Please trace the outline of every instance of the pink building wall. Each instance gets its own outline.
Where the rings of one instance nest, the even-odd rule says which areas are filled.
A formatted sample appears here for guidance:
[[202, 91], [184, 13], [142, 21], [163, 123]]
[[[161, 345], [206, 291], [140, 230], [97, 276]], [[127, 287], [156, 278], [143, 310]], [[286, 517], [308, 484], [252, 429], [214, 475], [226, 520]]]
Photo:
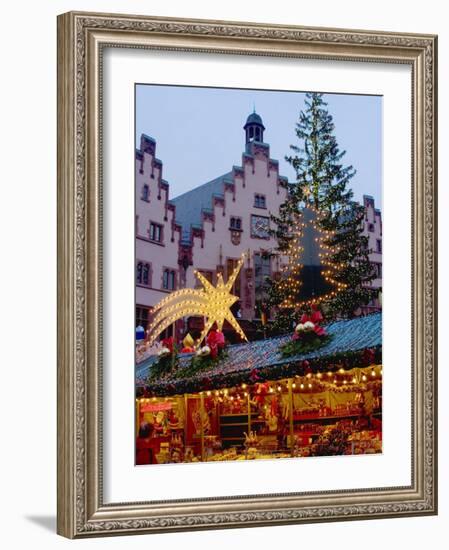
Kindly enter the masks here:
[[[375, 202], [373, 197], [364, 195], [363, 200], [363, 204], [365, 211], [363, 233], [368, 239], [368, 255], [377, 276], [370, 283], [369, 287], [381, 291], [382, 287], [382, 220], [381, 211], [375, 207]], [[367, 313], [381, 309], [381, 299], [379, 295], [372, 303], [364, 308], [364, 312]]]
[[[231, 180], [232, 184], [224, 184], [223, 199], [215, 202], [212, 215], [207, 215], [203, 222], [203, 235], [193, 236], [192, 259], [193, 267], [200, 271], [212, 273], [212, 279], [215, 284], [217, 272], [223, 272], [226, 281], [232, 271], [229, 260], [238, 260], [243, 252], [246, 252], [245, 262], [239, 275], [240, 291], [241, 316], [245, 319], [253, 319], [260, 314], [255, 309], [256, 292], [255, 283], [255, 254], [262, 254], [276, 248], [276, 241], [271, 235], [264, 238], [251, 227], [252, 217], [263, 218], [273, 229], [273, 222], [269, 219], [272, 214], [278, 214], [280, 205], [285, 202], [287, 191], [284, 179], [280, 178], [277, 163], [270, 158], [268, 145], [260, 143], [250, 143], [247, 153], [242, 156], [242, 167], [233, 168]], [[187, 271], [187, 287], [193, 287], [197, 284], [192, 269]], [[269, 269], [271, 273], [279, 270], [279, 259], [271, 257]], [[265, 207], [255, 206], [256, 195], [265, 196]], [[240, 219], [241, 229], [231, 228], [231, 218]]]

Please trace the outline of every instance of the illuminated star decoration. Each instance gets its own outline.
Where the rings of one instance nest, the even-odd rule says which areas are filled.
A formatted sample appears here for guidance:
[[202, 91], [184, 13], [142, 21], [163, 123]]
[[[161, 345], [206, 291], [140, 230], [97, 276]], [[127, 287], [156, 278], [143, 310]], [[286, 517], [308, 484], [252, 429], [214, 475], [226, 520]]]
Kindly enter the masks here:
[[151, 346], [163, 331], [177, 320], [190, 315], [207, 317], [199, 342], [201, 343], [215, 322], [220, 331], [226, 319], [243, 340], [248, 341], [246, 336], [231, 311], [231, 306], [240, 299], [231, 293], [232, 287], [242, 267], [245, 255], [243, 253], [233, 272], [225, 284], [221, 273], [217, 273], [217, 283], [215, 287], [199, 272], [195, 270], [194, 274], [203, 285], [203, 289], [183, 289], [173, 292], [167, 297], [162, 300], [153, 309], [154, 318], [149, 328], [149, 345]]

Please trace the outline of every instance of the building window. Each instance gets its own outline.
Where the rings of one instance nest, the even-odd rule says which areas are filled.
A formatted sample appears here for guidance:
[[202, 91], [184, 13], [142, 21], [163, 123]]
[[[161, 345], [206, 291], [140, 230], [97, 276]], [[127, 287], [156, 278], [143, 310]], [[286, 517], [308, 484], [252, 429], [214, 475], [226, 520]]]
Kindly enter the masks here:
[[149, 186], [150, 185], [144, 184], [142, 190], [142, 192], [141, 199], [147, 202], [149, 202], [149, 197], [150, 193]]
[[161, 243], [163, 238], [163, 227], [162, 225], [151, 222], [150, 225], [149, 234], [150, 240], [154, 241], [155, 242]]
[[271, 278], [271, 260], [269, 254], [254, 253], [254, 271], [255, 293], [255, 303], [257, 312], [260, 314], [262, 310], [262, 305], [267, 297], [266, 290], [267, 278]]
[[145, 286], [149, 286], [149, 282], [150, 268], [149, 264], [144, 264], [143, 268], [142, 277], [142, 282]]
[[381, 239], [377, 239], [376, 242], [376, 252], [378, 253], [382, 253], [382, 241]]
[[136, 280], [137, 284], [145, 286], [150, 286], [151, 284], [150, 273], [151, 275], [151, 264], [139, 261], [136, 268]]
[[242, 228], [242, 221], [240, 217], [231, 217], [230, 220], [230, 229], [235, 230], [241, 230]]
[[269, 219], [268, 217], [252, 215], [251, 218], [251, 237], [256, 238], [265, 239], [269, 239], [270, 234]]
[[266, 207], [266, 199], [265, 195], [259, 194], [255, 194], [254, 207], [259, 208], [261, 208], [265, 209]]
[[376, 277], [381, 279], [382, 277], [382, 264], [380, 263], [375, 263], [374, 266], [374, 270]]
[[136, 327], [141, 326], [146, 329], [148, 325], [149, 321], [149, 308], [140, 306], [136, 306], [136, 317], [135, 321]]
[[163, 289], [168, 290], [174, 290], [176, 287], [176, 271], [171, 269], [166, 268], [163, 272], [163, 279], [162, 283], [163, 285]]
[[373, 232], [375, 231], [375, 227], [373, 223], [368, 223], [368, 230], [369, 232]]

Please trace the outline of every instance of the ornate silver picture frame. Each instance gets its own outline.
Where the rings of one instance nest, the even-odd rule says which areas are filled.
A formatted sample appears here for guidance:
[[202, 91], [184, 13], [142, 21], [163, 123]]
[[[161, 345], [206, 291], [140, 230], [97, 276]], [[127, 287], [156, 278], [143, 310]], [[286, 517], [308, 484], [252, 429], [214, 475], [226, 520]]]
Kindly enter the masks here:
[[[312, 522], [428, 515], [437, 513], [437, 164], [437, 36], [429, 35], [298, 27], [294, 26], [71, 12], [58, 17], [58, 464], [58, 533], [68, 538]], [[411, 485], [403, 486], [237, 496], [225, 495], [200, 499], [153, 500], [150, 489], [146, 502], [104, 502], [103, 396], [103, 165], [102, 132], [103, 55], [107, 48], [194, 52], [208, 54], [258, 56], [366, 63], [402, 64], [411, 68], [412, 182], [411, 226], [412, 264], [406, 274], [412, 278], [412, 310], [402, 314], [410, 316], [412, 349], [407, 351], [411, 359]]]

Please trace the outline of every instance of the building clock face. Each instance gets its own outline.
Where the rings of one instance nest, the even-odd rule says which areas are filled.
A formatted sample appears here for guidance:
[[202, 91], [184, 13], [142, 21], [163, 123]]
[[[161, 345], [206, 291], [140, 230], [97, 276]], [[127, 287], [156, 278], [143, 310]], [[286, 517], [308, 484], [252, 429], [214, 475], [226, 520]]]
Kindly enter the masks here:
[[252, 215], [251, 220], [251, 236], [256, 238], [267, 239], [269, 238], [269, 218], [264, 216], [260, 216]]

